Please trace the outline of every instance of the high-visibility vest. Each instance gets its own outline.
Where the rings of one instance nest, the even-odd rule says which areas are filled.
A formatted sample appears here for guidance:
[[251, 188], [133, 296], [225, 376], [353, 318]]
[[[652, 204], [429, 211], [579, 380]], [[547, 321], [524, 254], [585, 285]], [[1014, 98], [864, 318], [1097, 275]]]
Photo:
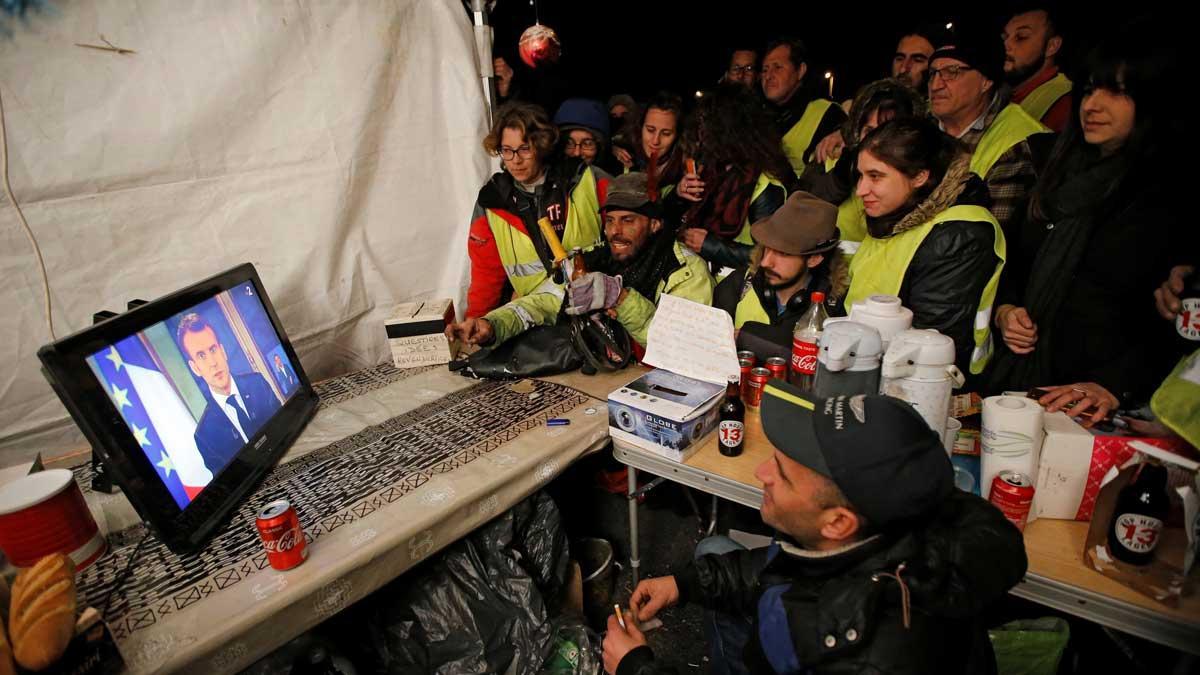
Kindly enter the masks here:
[[827, 110], [834, 104], [826, 99], [815, 99], [808, 103], [804, 112], [800, 118], [784, 136], [782, 140], [783, 149], [796, 175], [800, 176], [804, 173], [806, 166], [806, 159], [805, 155]]
[[[521, 219], [517, 216], [506, 211], [487, 209], [486, 215], [501, 262], [517, 297], [530, 294], [548, 277], [548, 273]], [[567, 195], [567, 214], [565, 227], [561, 238], [564, 248], [569, 251], [577, 247], [587, 250], [602, 243], [602, 225], [599, 213], [600, 206], [595, 177], [590, 168], [586, 168], [576, 187]]]
[[[867, 226], [865, 206], [861, 198], [856, 193], [856, 186], [852, 186], [850, 195], [838, 206], [837, 225], [839, 232], [839, 249], [847, 256], [852, 256], [857, 250], [867, 231]], [[832, 172], [839, 159], [831, 157], [825, 161], [824, 168], [826, 173]]]
[[[781, 181], [765, 173], [760, 173], [753, 190], [750, 201], [751, 207], [753, 209], [753, 203], [772, 185], [778, 186], [786, 191], [786, 188]], [[751, 224], [749, 209], [742, 229], [733, 241], [740, 243], [753, 246], [755, 243], [751, 235]]]
[[993, 215], [983, 207], [971, 205], [958, 205], [946, 209], [924, 224], [891, 237], [880, 239], [867, 235], [849, 264], [851, 281], [844, 304], [848, 308], [874, 294], [898, 295], [911, 260], [926, 237], [938, 224], [951, 221], [986, 222], [993, 226], [994, 236], [993, 250], [999, 261], [984, 289], [977, 305], [973, 334], [975, 346], [971, 356], [970, 371], [976, 374], [981, 373], [992, 353], [990, 326], [991, 313], [998, 283], [1006, 256], [1006, 244], [1001, 228]]
[[1061, 72], [1054, 77], [1038, 86], [1019, 103], [1020, 107], [1036, 120], [1040, 121], [1059, 100], [1070, 93], [1072, 89], [1072, 82]]
[[1047, 133], [1051, 131], [1019, 106], [1010, 103], [995, 117], [992, 123], [985, 131], [971, 157], [970, 168], [975, 175], [984, 178], [999, 159], [1014, 146], [1031, 136], [1040, 133]]
[[1200, 447], [1200, 349], [1181, 360], [1151, 397], [1151, 408], [1158, 420], [1174, 431], [1194, 446]]
[[752, 285], [750, 270], [747, 270], [742, 287], [742, 295], [735, 309], [734, 322], [735, 329], [740, 329], [746, 322], [756, 322], [771, 325], [771, 320]]

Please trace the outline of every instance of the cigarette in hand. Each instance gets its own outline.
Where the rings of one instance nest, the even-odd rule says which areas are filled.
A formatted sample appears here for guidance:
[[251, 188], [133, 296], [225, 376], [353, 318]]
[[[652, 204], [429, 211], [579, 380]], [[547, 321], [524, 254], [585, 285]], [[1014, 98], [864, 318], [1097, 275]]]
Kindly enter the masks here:
[[623, 614], [620, 605], [614, 605], [614, 609], [618, 620], [618, 622], [622, 629], [627, 629], [626, 625], [623, 618]]

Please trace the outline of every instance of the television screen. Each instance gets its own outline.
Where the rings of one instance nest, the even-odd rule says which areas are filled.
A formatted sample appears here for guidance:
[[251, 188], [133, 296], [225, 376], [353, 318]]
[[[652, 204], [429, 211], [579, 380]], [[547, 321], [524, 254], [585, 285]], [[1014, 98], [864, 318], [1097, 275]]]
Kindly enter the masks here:
[[289, 447], [316, 410], [317, 400], [252, 266], [246, 264], [110, 319], [39, 350], [47, 378], [135, 507], [173, 550], [194, 550]]

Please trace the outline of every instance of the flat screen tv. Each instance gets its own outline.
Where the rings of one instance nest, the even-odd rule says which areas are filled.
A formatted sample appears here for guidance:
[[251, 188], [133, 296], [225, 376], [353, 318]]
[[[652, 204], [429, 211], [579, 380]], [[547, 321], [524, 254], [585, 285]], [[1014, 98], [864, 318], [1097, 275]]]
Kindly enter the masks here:
[[184, 553], [199, 549], [288, 449], [315, 413], [318, 401], [252, 264], [247, 263], [111, 318], [41, 348], [38, 353], [46, 378], [140, 516], [172, 551]]

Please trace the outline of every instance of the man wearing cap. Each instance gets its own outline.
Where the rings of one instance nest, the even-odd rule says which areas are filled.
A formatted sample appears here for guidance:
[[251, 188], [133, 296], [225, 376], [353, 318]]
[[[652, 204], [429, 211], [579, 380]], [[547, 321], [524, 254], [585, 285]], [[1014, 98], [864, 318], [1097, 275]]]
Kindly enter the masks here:
[[609, 135], [609, 119], [602, 103], [595, 100], [580, 98], [574, 98], [565, 100], [555, 114], [553, 122], [561, 131], [563, 154], [568, 157], [577, 157], [590, 165], [605, 156]]
[[665, 293], [706, 305], [711, 304], [714, 282], [703, 260], [677, 242], [663, 224], [660, 203], [650, 199], [646, 173], [632, 172], [613, 179], [609, 186], [602, 212], [607, 245], [584, 253], [584, 264], [589, 271], [563, 286], [549, 279], [534, 291], [478, 318], [453, 324], [445, 329], [448, 337], [479, 345], [497, 345], [535, 326], [555, 324], [561, 307], [567, 314], [578, 315], [605, 310], [622, 324], [636, 343], [635, 355], [640, 356], [659, 297]]
[[[641, 581], [630, 599], [631, 614], [643, 622], [677, 601], [696, 601], [712, 611], [712, 672], [915, 673], [995, 672], [994, 656], [980, 614], [1023, 578], [1027, 564], [1021, 533], [991, 504], [954, 488], [953, 469], [938, 437], [908, 403], [878, 394], [817, 400], [786, 383], [772, 381], [764, 390], [761, 412], [763, 428], [775, 452], [755, 470], [763, 485], [762, 519], [779, 533], [769, 547], [700, 556], [677, 575]], [[619, 675], [645, 675], [658, 671], [643, 636], [627, 619], [625, 630], [612, 618], [604, 644], [604, 668]]]
[[1011, 90], [1003, 86], [1003, 51], [992, 36], [965, 28], [933, 53], [929, 73], [929, 95], [930, 109], [944, 132], [964, 142], [972, 154], [970, 170], [986, 182], [992, 202], [991, 210], [1005, 232], [1016, 210], [1036, 181], [1036, 169], [1029, 139], [1037, 134], [1050, 133], [1048, 129], [1017, 105], [1010, 102]]
[[753, 351], [763, 357], [790, 355], [793, 329], [797, 320], [808, 310], [811, 292], [825, 292], [828, 311], [835, 314], [848, 285], [847, 263], [838, 248], [837, 207], [808, 193], [796, 192], [789, 196], [782, 206], [771, 215], [753, 224], [751, 234], [755, 242], [749, 265], [738, 268], [718, 284], [714, 292], [713, 305], [729, 313], [738, 332], [738, 348]]

